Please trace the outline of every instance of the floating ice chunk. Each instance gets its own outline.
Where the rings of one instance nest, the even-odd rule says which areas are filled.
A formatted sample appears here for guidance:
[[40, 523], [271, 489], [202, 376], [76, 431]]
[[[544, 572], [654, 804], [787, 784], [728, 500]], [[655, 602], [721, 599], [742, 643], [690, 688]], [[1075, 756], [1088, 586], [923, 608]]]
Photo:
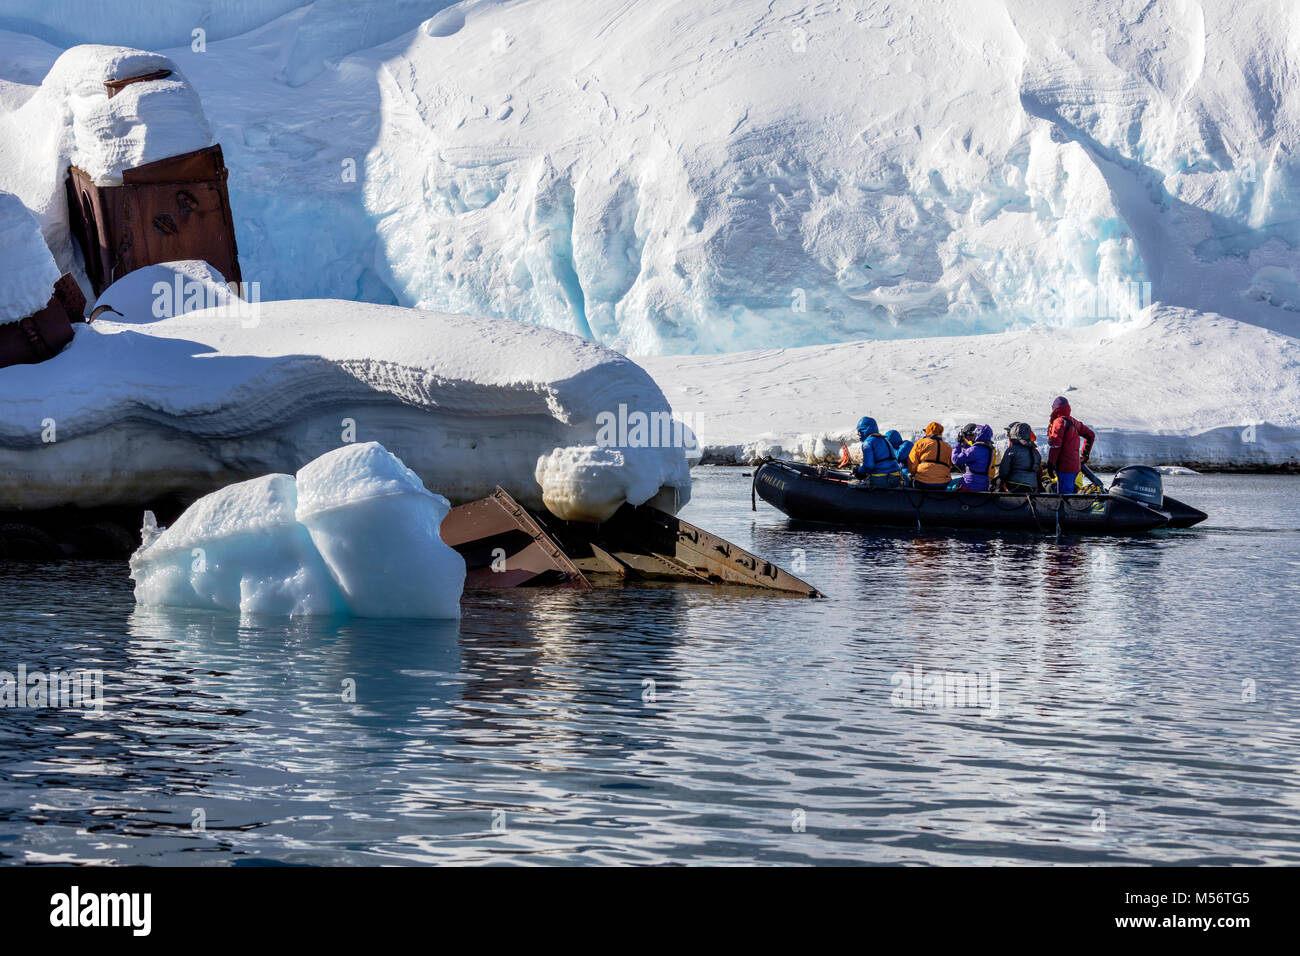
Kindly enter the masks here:
[[346, 610], [342, 596], [305, 527], [294, 519], [297, 503], [294, 477], [276, 474], [230, 485], [195, 502], [173, 525], [142, 547], [130, 559], [131, 574], [136, 583], [135, 594], [138, 604], [208, 608], [241, 612], [297, 615], [337, 613]]
[[[652, 499], [661, 488], [657, 472], [628, 467], [626, 456], [628, 449], [592, 446], [572, 446], [557, 449], [537, 460], [536, 479], [542, 490], [543, 502], [550, 512], [561, 519], [590, 522], [601, 522], [609, 519], [626, 500], [640, 504]], [[675, 511], [676, 507], [671, 505], [664, 510]]]
[[32, 314], [45, 306], [52, 295], [53, 285], [60, 275], [35, 219], [19, 198], [11, 193], [0, 191], [0, 248], [3, 252], [3, 268], [0, 272], [0, 322], [14, 321]]
[[459, 600], [466, 575], [462, 557], [441, 540], [439, 528], [451, 506], [445, 497], [428, 492], [416, 474], [377, 442], [346, 445], [319, 457], [298, 472], [298, 518], [325, 559], [352, 613], [363, 616], [450, 618], [459, 616]]
[[196, 501], [171, 527], [160, 533], [147, 515], [142, 545], [129, 562], [138, 604], [291, 615], [355, 614], [359, 616], [457, 618], [466, 569], [462, 558], [442, 541], [438, 529], [450, 506], [445, 498], [427, 491], [415, 474], [377, 443], [344, 446], [306, 465], [295, 477], [279, 473], [231, 485]]

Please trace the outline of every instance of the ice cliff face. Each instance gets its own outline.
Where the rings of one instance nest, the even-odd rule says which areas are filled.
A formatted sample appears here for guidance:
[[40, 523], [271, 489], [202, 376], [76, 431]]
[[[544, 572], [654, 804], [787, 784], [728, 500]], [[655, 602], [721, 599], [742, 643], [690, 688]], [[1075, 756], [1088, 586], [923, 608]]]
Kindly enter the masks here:
[[[1287, 3], [964, 0], [954, 3], [796, 3], [719, 0], [663, 6], [589, 0], [457, 3], [379, 47], [383, 34], [403, 28], [411, 6], [394, 2], [291, 11], [275, 3], [229, 10], [203, 51], [167, 49], [194, 86], [226, 152], [245, 276], [262, 281], [264, 298], [335, 296], [510, 318], [581, 334], [630, 353], [707, 352], [884, 337], [914, 337], [1125, 317], [1154, 302], [1208, 311], [1293, 334], [1300, 326], [1298, 267], [1300, 7]], [[140, 41], [185, 42], [189, 12], [139, 18]], [[15, 77], [29, 83], [39, 54], [15, 38]]]

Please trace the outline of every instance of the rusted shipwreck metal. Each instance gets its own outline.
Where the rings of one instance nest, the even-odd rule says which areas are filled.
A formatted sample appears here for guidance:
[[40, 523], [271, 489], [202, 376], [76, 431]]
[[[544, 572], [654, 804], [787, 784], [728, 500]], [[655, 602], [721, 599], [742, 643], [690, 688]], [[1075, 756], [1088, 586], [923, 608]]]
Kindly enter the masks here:
[[97, 296], [118, 278], [145, 266], [176, 260], [205, 260], [231, 282], [242, 282], [227, 186], [228, 173], [219, 144], [123, 171], [121, 185], [96, 185], [89, 175], [77, 167], [70, 167], [66, 183], [71, 232], [82, 252], [87, 276]]
[[[227, 183], [228, 173], [219, 144], [124, 170], [121, 185], [99, 185], [82, 169], [72, 165], [65, 182], [72, 236], [81, 249], [87, 275], [96, 295], [121, 276], [145, 266], [179, 260], [205, 260], [231, 282], [242, 282]], [[172, 75], [169, 69], [104, 81], [110, 98], [131, 84], [162, 80]]]
[[442, 538], [465, 558], [467, 569], [466, 589], [559, 586], [582, 590], [594, 587], [640, 584], [680, 583], [756, 587], [809, 597], [822, 597], [816, 589], [773, 563], [681, 519], [647, 505], [636, 507], [626, 504], [609, 520], [599, 525], [564, 521], [528, 510], [498, 486], [493, 496], [453, 508], [442, 523]]
[[86, 299], [71, 274], [65, 273], [54, 285], [51, 297], [44, 307], [31, 315], [18, 320], [0, 325], [0, 368], [18, 364], [32, 364], [42, 362], [56, 354], [73, 339], [73, 323], [84, 321]]

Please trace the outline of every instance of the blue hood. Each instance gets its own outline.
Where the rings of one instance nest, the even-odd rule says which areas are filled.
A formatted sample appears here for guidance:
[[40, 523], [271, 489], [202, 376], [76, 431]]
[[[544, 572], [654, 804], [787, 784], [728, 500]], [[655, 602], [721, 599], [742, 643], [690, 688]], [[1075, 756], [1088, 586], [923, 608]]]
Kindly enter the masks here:
[[870, 417], [865, 416], [859, 420], [857, 427], [857, 432], [860, 438], [864, 439], [871, 434], [878, 432], [878, 428], [876, 420]]
[[900, 448], [903, 442], [902, 436], [897, 430], [891, 429], [884, 436], [890, 445], [895, 449]]
[[982, 425], [976, 435], [975, 441], [980, 442], [992, 442], [993, 434], [991, 427], [988, 425]]

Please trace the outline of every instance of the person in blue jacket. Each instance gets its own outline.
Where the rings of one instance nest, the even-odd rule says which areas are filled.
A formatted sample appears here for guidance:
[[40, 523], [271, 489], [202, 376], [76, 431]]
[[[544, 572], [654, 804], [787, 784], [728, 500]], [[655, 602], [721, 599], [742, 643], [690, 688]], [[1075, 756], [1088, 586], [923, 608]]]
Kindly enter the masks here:
[[891, 429], [885, 433], [885, 437], [894, 451], [896, 457], [899, 462], [902, 475], [906, 477], [909, 473], [909, 455], [914, 444], [912, 440], [904, 440], [897, 430]]
[[858, 423], [857, 431], [862, 443], [862, 463], [854, 472], [855, 477], [868, 483], [869, 487], [878, 488], [895, 487], [901, 485], [901, 472], [900, 465], [896, 452], [884, 435], [879, 433], [876, 421], [872, 418], [863, 416]]

